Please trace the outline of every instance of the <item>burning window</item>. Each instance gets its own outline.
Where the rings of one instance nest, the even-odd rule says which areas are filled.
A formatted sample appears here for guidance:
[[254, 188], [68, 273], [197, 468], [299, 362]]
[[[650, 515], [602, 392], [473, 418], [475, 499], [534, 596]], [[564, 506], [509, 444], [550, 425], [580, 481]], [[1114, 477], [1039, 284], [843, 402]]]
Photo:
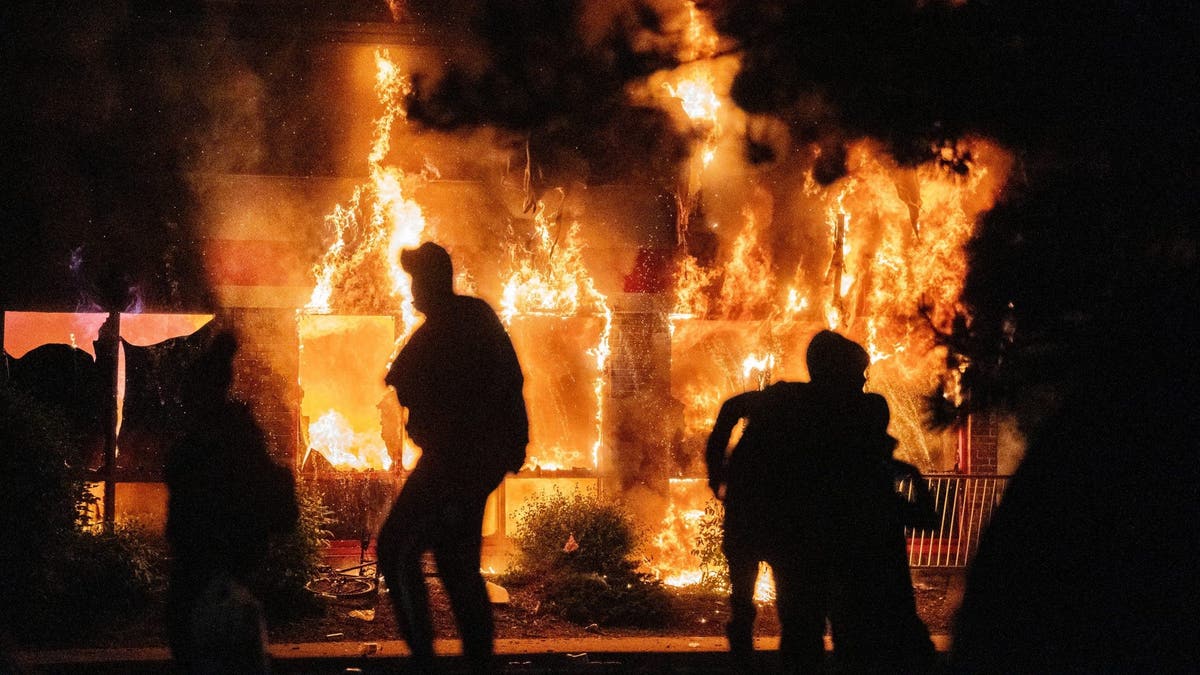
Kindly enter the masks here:
[[384, 385], [383, 379], [395, 342], [395, 325], [392, 317], [303, 314], [296, 319], [300, 345], [299, 378], [302, 390], [301, 414], [302, 448], [301, 466], [314, 466], [318, 463], [339, 470], [391, 470], [397, 463], [411, 470], [419, 453], [412, 444], [403, 442], [399, 421], [399, 408], [394, 396]]

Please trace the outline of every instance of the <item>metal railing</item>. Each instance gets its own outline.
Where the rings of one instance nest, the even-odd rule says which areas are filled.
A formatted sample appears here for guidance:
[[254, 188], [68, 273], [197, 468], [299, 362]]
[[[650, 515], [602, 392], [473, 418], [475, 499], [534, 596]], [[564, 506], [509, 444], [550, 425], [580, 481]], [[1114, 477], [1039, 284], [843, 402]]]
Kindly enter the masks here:
[[[924, 478], [940, 518], [940, 524], [936, 529], [922, 530], [906, 529], [909, 563], [913, 568], [965, 568], [978, 547], [980, 535], [1000, 502], [1008, 482], [1008, 476], [951, 474], [947, 475], [929, 475]], [[912, 499], [914, 486], [906, 479], [897, 486], [900, 492]]]

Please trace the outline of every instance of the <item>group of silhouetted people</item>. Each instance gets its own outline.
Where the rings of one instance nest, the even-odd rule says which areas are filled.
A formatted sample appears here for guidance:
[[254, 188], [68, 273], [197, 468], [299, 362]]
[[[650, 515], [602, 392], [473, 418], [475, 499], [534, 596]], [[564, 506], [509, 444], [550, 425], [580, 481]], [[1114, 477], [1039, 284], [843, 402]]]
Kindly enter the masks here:
[[[767, 562], [773, 571], [781, 630], [780, 653], [785, 671], [810, 671], [823, 667], [826, 621], [831, 625], [839, 667], [854, 672], [925, 672], [932, 664], [933, 649], [927, 630], [916, 614], [903, 529], [905, 525], [926, 525], [933, 516], [930, 504], [902, 501], [894, 487], [896, 473], [916, 471], [891, 457], [896, 442], [887, 432], [890, 411], [880, 395], [864, 393], [869, 356], [858, 344], [828, 330], [813, 337], [806, 353], [811, 382], [777, 382], [761, 390], [736, 395], [722, 405], [705, 450], [710, 487], [725, 506], [723, 549], [729, 565], [731, 588], [731, 619], [726, 629], [736, 666], [749, 672], [761, 666], [753, 661], [754, 590], [760, 562]], [[743, 434], [732, 451], [726, 450], [734, 427], [745, 419]]]
[[[807, 355], [811, 382], [781, 382], [728, 399], [721, 408], [705, 451], [710, 486], [725, 505], [724, 550], [729, 563], [732, 615], [726, 631], [737, 668], [756, 670], [752, 638], [755, 610], [753, 592], [760, 561], [773, 567], [782, 635], [780, 650], [785, 669], [802, 671], [822, 668], [826, 622], [831, 625], [839, 665], [853, 672], [919, 672], [930, 668], [933, 651], [927, 630], [916, 614], [902, 527], [915, 522], [893, 488], [897, 470], [916, 471], [891, 457], [896, 441], [887, 434], [889, 410], [883, 397], [863, 392], [869, 357], [858, 344], [825, 330], [812, 339]], [[529, 438], [521, 369], [510, 339], [494, 311], [481, 299], [455, 294], [450, 256], [440, 245], [427, 243], [401, 254], [401, 265], [412, 277], [413, 304], [426, 318], [393, 361], [385, 380], [407, 412], [406, 431], [422, 452], [378, 534], [378, 567], [388, 586], [399, 630], [409, 646], [414, 673], [434, 669], [433, 630], [422, 557], [432, 550], [455, 616], [468, 666], [479, 673], [490, 669], [495, 628], [480, 565], [482, 519], [488, 495], [523, 464]], [[190, 372], [184, 395], [189, 424], [168, 458], [169, 515], [167, 533], [173, 556], [168, 614], [170, 644], [177, 663], [192, 672], [256, 672], [266, 669], [262, 619], [249, 592], [247, 576], [264, 557], [268, 536], [291, 527], [298, 518], [292, 474], [270, 460], [263, 435], [244, 406], [230, 397], [235, 340], [228, 333], [218, 335]], [[732, 430], [743, 418], [747, 424], [735, 448], [728, 448]], [[224, 647], [204, 642], [225, 639]]]

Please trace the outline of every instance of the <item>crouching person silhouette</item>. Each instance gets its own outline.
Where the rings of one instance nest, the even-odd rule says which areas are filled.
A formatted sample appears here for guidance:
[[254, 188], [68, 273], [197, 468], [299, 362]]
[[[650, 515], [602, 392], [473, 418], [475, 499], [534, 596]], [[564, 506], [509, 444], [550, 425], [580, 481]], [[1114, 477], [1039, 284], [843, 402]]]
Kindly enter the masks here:
[[501, 482], [506, 472], [517, 472], [524, 462], [528, 431], [521, 370], [510, 340], [495, 312], [482, 299], [454, 294], [452, 265], [448, 252], [431, 242], [401, 253], [401, 265], [412, 278], [413, 304], [426, 318], [394, 360], [385, 378], [408, 413], [406, 430], [423, 453], [395, 501], [378, 535], [379, 565], [390, 590], [399, 630], [411, 649], [414, 672], [427, 672], [434, 667], [433, 632], [427, 589], [421, 562], [425, 552], [432, 550], [453, 611], [467, 661], [475, 672], [490, 669], [494, 629], [491, 609], [480, 570], [482, 521], [487, 497]]

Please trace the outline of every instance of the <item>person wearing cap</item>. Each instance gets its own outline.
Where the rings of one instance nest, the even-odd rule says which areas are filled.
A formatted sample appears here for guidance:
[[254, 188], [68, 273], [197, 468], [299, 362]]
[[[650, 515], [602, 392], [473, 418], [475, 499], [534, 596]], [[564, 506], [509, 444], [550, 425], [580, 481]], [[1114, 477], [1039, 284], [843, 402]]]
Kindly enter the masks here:
[[385, 379], [407, 412], [406, 432], [423, 452], [396, 499], [378, 535], [379, 566], [390, 591], [399, 630], [409, 646], [416, 671], [426, 672], [434, 667], [433, 630], [422, 561], [425, 551], [432, 551], [454, 613], [466, 658], [473, 670], [487, 671], [492, 656], [494, 628], [491, 610], [480, 568], [482, 522], [487, 497], [502, 481], [506, 472], [517, 472], [524, 463], [528, 429], [521, 368], [508, 335], [493, 309], [484, 300], [454, 293], [452, 260], [446, 250], [429, 241], [416, 248], [402, 251], [399, 262], [412, 279], [413, 305], [425, 318], [392, 362]]

